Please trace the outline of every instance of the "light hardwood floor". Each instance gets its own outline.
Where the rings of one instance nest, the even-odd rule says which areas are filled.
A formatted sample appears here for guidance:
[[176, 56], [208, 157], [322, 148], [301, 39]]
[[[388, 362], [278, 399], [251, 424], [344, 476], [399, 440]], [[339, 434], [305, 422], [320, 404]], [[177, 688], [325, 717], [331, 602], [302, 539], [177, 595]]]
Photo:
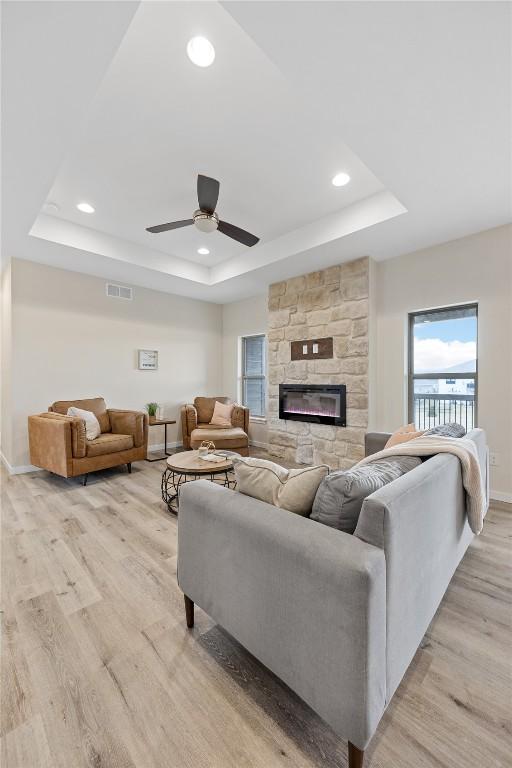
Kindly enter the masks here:
[[[88, 487], [41, 472], [12, 477], [2, 474], [3, 557], [2, 732], [2, 768], [271, 768], [281, 766], [308, 768], [346, 768], [346, 745], [315, 714], [198, 608], [194, 631], [185, 628], [183, 598], [176, 582], [176, 519], [168, 514], [160, 498], [160, 478], [164, 464], [139, 462], [129, 476], [122, 467], [90, 476]], [[511, 626], [510, 575], [511, 512], [499, 505], [489, 510], [483, 535], [475, 540], [459, 568], [422, 645], [384, 717], [366, 755], [366, 768], [483, 768], [511, 766], [510, 630]]]

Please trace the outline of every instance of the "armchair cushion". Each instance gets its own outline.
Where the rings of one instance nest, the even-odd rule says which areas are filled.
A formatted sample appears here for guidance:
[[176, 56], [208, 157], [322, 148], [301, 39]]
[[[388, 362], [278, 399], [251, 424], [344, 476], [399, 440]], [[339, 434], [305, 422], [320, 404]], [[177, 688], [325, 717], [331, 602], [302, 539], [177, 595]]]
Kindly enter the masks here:
[[233, 404], [226, 404], [215, 401], [214, 411], [210, 423], [211, 424], [216, 426], [231, 427], [231, 417], [233, 409]]
[[139, 447], [143, 446], [147, 438], [147, 416], [143, 411], [138, 411], [115, 409], [110, 409], [107, 411], [113, 434], [126, 436], [129, 435], [133, 437], [133, 447]]
[[88, 440], [92, 440], [98, 437], [101, 433], [100, 423], [93, 412], [74, 407], [69, 407], [67, 414], [68, 416], [75, 417], [83, 420], [85, 426], [86, 436]]
[[190, 447], [194, 449], [199, 448], [203, 441], [210, 441], [214, 442], [217, 448], [231, 448], [246, 447], [248, 444], [247, 434], [239, 428], [230, 428], [216, 427], [211, 424], [209, 429], [198, 428], [193, 431], [190, 437]]
[[112, 433], [101, 434], [101, 435], [93, 440], [87, 440], [87, 457], [93, 457], [100, 456], [130, 449], [134, 447], [134, 439], [132, 435]]
[[93, 412], [99, 422], [102, 433], [111, 432], [111, 426], [109, 416], [104, 399], [100, 397], [95, 398], [67, 401], [56, 401], [49, 407], [48, 411], [66, 415], [70, 407], [74, 407]]
[[230, 401], [229, 398], [223, 397], [196, 397], [194, 400], [194, 406], [197, 412], [197, 423], [208, 423], [211, 421], [214, 411], [216, 401], [227, 405]]

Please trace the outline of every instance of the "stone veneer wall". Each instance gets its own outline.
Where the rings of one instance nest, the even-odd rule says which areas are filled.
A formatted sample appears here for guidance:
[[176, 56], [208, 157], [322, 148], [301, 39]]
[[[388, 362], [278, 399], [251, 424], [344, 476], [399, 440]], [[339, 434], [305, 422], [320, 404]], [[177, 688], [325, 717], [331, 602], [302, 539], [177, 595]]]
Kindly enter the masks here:
[[[368, 336], [369, 314], [369, 257], [356, 260], [271, 285], [269, 289], [268, 340], [268, 369], [269, 373], [268, 402], [269, 450], [276, 457], [301, 463], [325, 463], [334, 468], [348, 468], [364, 455], [364, 437], [368, 422]], [[347, 388], [347, 428], [278, 419], [279, 383], [300, 383], [316, 384], [345, 384]], [[334, 359], [312, 361], [291, 361], [291, 341], [330, 337], [334, 339]]]

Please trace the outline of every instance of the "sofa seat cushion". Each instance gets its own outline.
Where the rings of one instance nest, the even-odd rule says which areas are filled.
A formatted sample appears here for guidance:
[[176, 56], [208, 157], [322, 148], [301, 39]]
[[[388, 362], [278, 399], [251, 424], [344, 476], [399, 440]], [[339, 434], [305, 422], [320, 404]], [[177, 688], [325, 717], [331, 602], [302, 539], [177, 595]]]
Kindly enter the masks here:
[[87, 457], [94, 457], [132, 449], [133, 447], [133, 435], [107, 433], [101, 435], [93, 440], [87, 440]]
[[198, 423], [195, 428], [196, 429], [210, 430], [219, 430], [230, 429], [232, 425], [225, 426], [217, 425], [213, 425], [209, 423]]
[[226, 447], [230, 446], [235, 447], [246, 446], [248, 443], [248, 435], [240, 428], [230, 428], [214, 427], [210, 425], [209, 429], [199, 428], [193, 430], [191, 434], [190, 440], [192, 448], [198, 448], [203, 441], [212, 441], [219, 447], [218, 443]]
[[311, 519], [353, 535], [356, 528], [363, 503], [366, 497], [421, 464], [421, 459], [417, 457], [405, 456], [393, 456], [389, 458], [377, 460], [362, 466], [357, 466], [345, 471], [334, 471], [324, 479], [319, 488], [314, 501], [311, 515]]

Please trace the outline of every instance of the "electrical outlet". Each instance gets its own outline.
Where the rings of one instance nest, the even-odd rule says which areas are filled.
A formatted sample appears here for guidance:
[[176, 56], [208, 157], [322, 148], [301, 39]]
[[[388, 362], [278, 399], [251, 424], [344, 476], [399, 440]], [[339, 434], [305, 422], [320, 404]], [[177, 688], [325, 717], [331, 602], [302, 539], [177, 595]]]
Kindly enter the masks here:
[[489, 457], [489, 462], [490, 466], [498, 466], [499, 464], [499, 454], [492, 452], [490, 452]]

